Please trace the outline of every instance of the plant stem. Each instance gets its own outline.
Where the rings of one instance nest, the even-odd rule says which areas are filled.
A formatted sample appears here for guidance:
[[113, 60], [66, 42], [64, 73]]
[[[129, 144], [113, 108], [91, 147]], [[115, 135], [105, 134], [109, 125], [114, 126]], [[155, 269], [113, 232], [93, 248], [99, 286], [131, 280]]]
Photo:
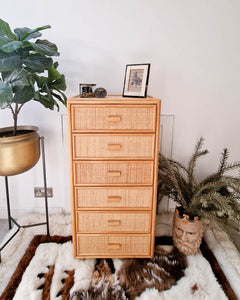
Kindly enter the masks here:
[[14, 128], [13, 135], [14, 137], [17, 133], [17, 127], [18, 115], [24, 103], [22, 103], [19, 107], [18, 104], [16, 104], [15, 109], [15, 111], [13, 112], [14, 124]]
[[15, 107], [15, 111], [13, 111], [14, 126], [13, 132], [13, 136], [16, 136], [17, 132], [17, 124], [18, 110], [18, 104], [16, 104]]
[[12, 106], [10, 105], [8, 105], [8, 108], [11, 110], [14, 122], [13, 135], [14, 137], [16, 135], [17, 121], [17, 115], [14, 110]]
[[22, 103], [19, 107], [17, 103], [15, 106], [15, 109], [12, 109], [14, 108], [10, 105], [8, 106], [10, 109], [12, 113], [14, 122], [13, 131], [13, 136], [16, 136], [17, 134], [17, 127], [18, 115], [24, 103]]

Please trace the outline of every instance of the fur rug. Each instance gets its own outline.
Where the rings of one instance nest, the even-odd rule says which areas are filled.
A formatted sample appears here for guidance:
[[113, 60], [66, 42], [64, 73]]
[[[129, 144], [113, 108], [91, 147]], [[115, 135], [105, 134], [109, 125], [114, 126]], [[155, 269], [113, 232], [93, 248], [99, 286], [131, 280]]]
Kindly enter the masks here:
[[112, 263], [112, 260], [101, 260], [96, 265], [92, 276], [92, 280], [90, 286], [87, 290], [81, 290], [73, 293], [71, 299], [74, 300], [82, 300], [86, 299], [93, 300], [109, 300], [113, 299], [118, 300], [134, 300], [146, 289], [154, 288], [160, 291], [169, 289], [176, 284], [179, 279], [184, 276], [184, 270], [187, 265], [185, 256], [180, 253], [177, 249], [172, 246], [161, 246], [159, 245], [155, 247], [155, 253], [153, 259], [124, 259], [119, 270], [115, 274], [115, 269]]
[[[63, 295], [58, 292], [62, 291], [64, 286], [71, 281], [69, 295], [78, 296], [77, 293], [84, 292], [91, 293], [91, 288], [102, 280], [108, 280], [114, 289], [114, 281], [116, 286], [123, 286], [126, 291], [125, 298], [134, 285], [133, 283], [135, 279], [135, 288], [139, 288], [138, 281], [142, 278], [127, 278], [126, 270], [139, 269], [139, 273], [143, 272], [143, 277], [150, 279], [146, 275], [147, 270], [146, 266], [152, 270], [152, 279], [159, 270], [155, 270], [152, 264], [159, 260], [155, 257], [150, 261], [145, 260], [144, 266], [136, 266], [136, 260], [125, 260], [113, 259], [114, 272], [108, 263], [108, 266], [93, 259], [79, 260], [73, 258], [72, 245], [70, 241], [61, 244], [51, 243], [43, 243], [38, 246], [34, 255], [24, 273], [13, 300], [31, 299], [38, 300], [42, 299], [43, 286], [47, 276], [51, 276], [51, 285], [49, 288], [49, 299], [59, 299], [64, 300]], [[171, 289], [163, 289], [160, 293], [155, 283], [151, 285], [151, 280], [148, 280], [148, 288], [138, 290], [134, 297], [140, 293], [136, 299], [140, 300], [181, 299], [227, 299], [227, 298], [216, 279], [208, 262], [199, 251], [196, 255], [187, 257], [187, 266], [184, 272], [184, 276], [177, 277], [174, 275], [175, 280], [170, 283]], [[46, 234], [45, 226], [40, 226], [20, 230], [20, 231], [2, 252], [2, 262], [0, 265], [0, 295], [1, 295], [6, 287], [31, 241], [36, 234]], [[71, 218], [69, 214], [63, 215], [50, 215], [50, 234], [53, 235], [67, 236], [71, 235]], [[158, 217], [156, 231], [158, 235], [168, 235], [171, 230], [168, 223], [169, 217]], [[22, 224], [29, 224], [43, 221], [43, 216], [39, 214], [32, 214], [18, 221]], [[161, 247], [159, 249], [160, 258], [164, 251], [170, 251]], [[123, 278], [118, 275], [126, 273]], [[101, 273], [101, 269], [106, 271]], [[1, 299], [7, 299], [0, 296]]]

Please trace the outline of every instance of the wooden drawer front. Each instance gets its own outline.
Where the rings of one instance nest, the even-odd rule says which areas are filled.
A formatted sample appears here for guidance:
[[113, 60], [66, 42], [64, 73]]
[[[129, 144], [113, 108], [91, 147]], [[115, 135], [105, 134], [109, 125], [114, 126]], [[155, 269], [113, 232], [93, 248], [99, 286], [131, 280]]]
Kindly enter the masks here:
[[113, 106], [109, 105], [96, 105], [92, 106], [90, 105], [86, 106], [82, 105], [72, 105], [72, 131], [99, 131], [103, 130], [110, 131], [114, 130], [139, 131], [139, 130], [154, 131], [155, 130], [156, 110], [156, 105], [117, 105]]
[[76, 209], [87, 208], [140, 208], [151, 209], [152, 205], [152, 187], [146, 188], [140, 188], [142, 187], [136, 188], [109, 188], [87, 187], [83, 187], [81, 188], [75, 188], [75, 205]]
[[145, 256], [145, 257], [150, 255], [150, 235], [145, 234], [133, 235], [130, 234], [126, 235], [100, 235], [102, 234], [96, 235], [97, 234], [92, 235], [78, 234], [77, 237], [77, 256], [83, 256], [103, 257], [101, 256], [110, 257], [122, 257], [120, 256], [130, 257], [139, 256], [137, 257]]
[[150, 227], [151, 213], [145, 212], [112, 212], [114, 211], [106, 212], [88, 212], [76, 212], [77, 225], [76, 229], [77, 233], [102, 233], [121, 232], [128, 233], [126, 232], [133, 233], [150, 233]]
[[77, 159], [88, 158], [135, 158], [154, 159], [154, 149], [155, 135], [131, 135], [101, 134], [74, 134], [73, 137], [73, 158]]
[[151, 161], [144, 162], [114, 161], [101, 162], [97, 161], [74, 161], [74, 185], [116, 185], [120, 184], [139, 185], [152, 185], [153, 179], [153, 162]]

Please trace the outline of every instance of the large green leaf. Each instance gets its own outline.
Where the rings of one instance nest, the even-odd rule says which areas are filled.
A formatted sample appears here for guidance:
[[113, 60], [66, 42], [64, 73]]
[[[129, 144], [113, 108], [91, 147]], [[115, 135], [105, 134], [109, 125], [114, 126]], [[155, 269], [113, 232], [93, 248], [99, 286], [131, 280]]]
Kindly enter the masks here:
[[0, 31], [0, 47], [1, 47], [6, 44], [12, 41], [12, 39], [7, 36], [3, 34], [2, 35]]
[[31, 43], [32, 48], [37, 52], [44, 55], [51, 56], [58, 56], [59, 54], [57, 50], [57, 46], [56, 45], [52, 43], [47, 40], [37, 40], [36, 43]]
[[25, 86], [28, 86], [29, 84], [27, 77], [27, 72], [25, 70], [21, 69], [17, 69], [7, 74], [4, 79], [6, 83], [7, 82], [10, 83], [12, 87], [16, 87], [15, 86], [22, 88]]
[[48, 97], [48, 95], [46, 94], [42, 94], [38, 92], [36, 92], [34, 98], [36, 100], [42, 104], [43, 106], [52, 110], [54, 109], [54, 104], [55, 104], [53, 99]]
[[35, 92], [33, 88], [29, 86], [27, 86], [21, 89], [20, 88], [16, 89], [15, 94], [13, 98], [13, 102], [16, 103], [22, 104], [27, 102], [33, 99], [34, 95]]
[[[22, 28], [16, 28], [14, 29], [14, 33], [15, 33], [19, 41], [28, 40], [32, 38], [36, 38], [41, 36], [42, 34], [39, 32], [30, 33], [33, 31], [29, 28], [25, 27]], [[28, 38], [24, 38], [27, 34], [28, 36]]]
[[52, 66], [52, 67], [48, 69], [48, 74], [49, 82], [51, 82], [55, 80], [61, 79], [61, 74], [56, 70], [55, 66]]
[[20, 68], [21, 64], [20, 56], [18, 56], [16, 52], [8, 53], [6, 53], [0, 50], [0, 72], [6, 72], [11, 71], [15, 69]]
[[48, 69], [52, 66], [53, 62], [51, 58], [43, 56], [36, 55], [32, 55], [27, 58], [22, 60], [22, 61], [26, 66], [26, 67], [30, 69], [31, 72], [34, 72], [41, 73]]
[[34, 78], [36, 80], [37, 84], [40, 89], [47, 83], [48, 78], [44, 76], [39, 76], [35, 75]]
[[13, 94], [12, 88], [11, 87], [9, 83], [6, 83], [1, 80], [0, 81], [0, 108], [4, 109], [5, 108], [7, 107], [9, 103], [11, 103], [12, 98]]
[[20, 48], [23, 48], [31, 46], [32, 45], [28, 42], [26, 41], [22, 42], [24, 41], [12, 41], [10, 42], [5, 44], [0, 47], [0, 50], [5, 51], [3, 52], [9, 53], [13, 52]]
[[5, 35], [14, 40], [17, 40], [17, 38], [11, 30], [9, 24], [1, 19], [0, 20], [0, 33], [1, 33]]
[[[43, 25], [45, 26], [38, 27], [32, 30], [28, 28], [28, 29], [22, 37], [21, 40], [29, 40], [33, 38], [35, 38], [41, 36], [41, 32], [40, 34], [39, 31], [51, 28], [51, 26], [49, 25]], [[18, 29], [20, 29], [19, 27]]]
[[49, 81], [48, 79], [47, 84], [43, 85], [40, 90], [40, 92], [45, 93], [49, 92], [47, 91], [49, 90], [64, 91], [66, 88], [65, 78], [64, 75], [61, 75], [61, 79], [50, 82]]
[[[57, 61], [53, 64], [52, 56], [59, 56], [57, 46], [47, 40], [42, 40], [38, 39], [34, 42], [30, 42], [31, 39], [39, 38], [41, 35], [40, 31], [51, 27], [48, 25], [32, 29], [26, 27], [20, 28], [16, 28], [13, 33], [7, 23], [0, 19], [0, 63], [1, 81], [0, 102], [1, 108], [9, 106], [14, 103], [23, 104], [33, 99], [39, 102], [47, 108], [54, 109], [55, 105], [59, 109], [59, 102], [60, 102], [66, 105], [66, 97], [62, 91], [66, 89], [65, 77], [59, 73], [56, 69], [58, 65]], [[40, 72], [44, 74], [44, 76], [39, 76]]]
[[65, 76], [63, 75], [62, 74], [60, 79], [56, 80], [49, 84], [49, 87], [52, 89], [65, 91], [66, 89], [66, 87]]
[[66, 105], [66, 103], [67, 97], [65, 96], [66, 95], [61, 92], [62, 91], [57, 91], [61, 94], [58, 94], [52, 91], [51, 93], [53, 97], [57, 98], [62, 104]]

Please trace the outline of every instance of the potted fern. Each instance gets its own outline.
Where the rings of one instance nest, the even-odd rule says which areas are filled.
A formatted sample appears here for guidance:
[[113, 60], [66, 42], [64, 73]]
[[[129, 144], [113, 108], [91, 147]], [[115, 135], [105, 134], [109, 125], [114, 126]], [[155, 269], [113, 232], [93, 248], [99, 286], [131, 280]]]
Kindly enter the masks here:
[[59, 109], [59, 102], [66, 106], [66, 97], [63, 92], [66, 88], [65, 79], [64, 75], [60, 74], [57, 69], [58, 63], [53, 61], [52, 57], [59, 55], [56, 45], [45, 39], [38, 39], [42, 35], [40, 31], [50, 28], [48, 25], [32, 29], [25, 27], [21, 28], [17, 28], [12, 32], [8, 23], [0, 19], [0, 109], [10, 109], [13, 117], [13, 126], [0, 129], [0, 176], [16, 175], [29, 169], [39, 160], [39, 141], [38, 128], [33, 126], [18, 126], [18, 116], [24, 105], [31, 101], [36, 101], [45, 107], [52, 110], [56, 107]]
[[205, 219], [216, 222], [223, 230], [227, 231], [227, 224], [230, 219], [240, 227], [240, 207], [238, 201], [240, 198], [240, 177], [232, 175], [228, 172], [233, 171], [240, 170], [240, 162], [228, 163], [228, 159], [229, 153], [227, 149], [224, 149], [221, 155], [218, 169], [215, 173], [211, 174], [202, 180], [198, 181], [195, 174], [196, 170], [196, 165], [199, 158], [205, 156], [209, 150], [202, 150], [203, 143], [204, 139], [201, 137], [197, 142], [193, 153], [188, 162], [187, 167], [178, 162], [167, 158], [160, 154], [159, 157], [158, 182], [158, 203], [165, 195], [174, 200], [178, 205], [175, 211], [173, 226], [173, 241], [175, 246], [182, 252], [188, 255], [196, 253], [200, 245], [203, 231], [202, 220]]

